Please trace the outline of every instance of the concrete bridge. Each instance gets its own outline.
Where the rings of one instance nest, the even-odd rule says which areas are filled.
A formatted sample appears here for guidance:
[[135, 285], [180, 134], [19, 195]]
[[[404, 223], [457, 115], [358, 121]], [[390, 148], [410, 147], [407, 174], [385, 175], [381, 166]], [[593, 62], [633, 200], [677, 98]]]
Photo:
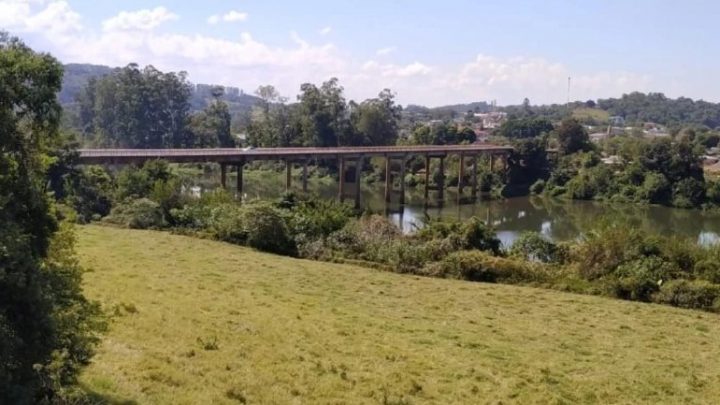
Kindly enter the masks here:
[[[354, 166], [354, 187], [353, 194], [356, 206], [360, 206], [360, 174], [365, 158], [381, 156], [385, 158], [385, 199], [389, 202], [393, 192], [399, 192], [400, 204], [405, 204], [404, 176], [407, 161], [409, 157], [421, 156], [425, 157], [425, 197], [427, 201], [430, 190], [438, 190], [440, 200], [443, 198], [445, 157], [452, 154], [459, 155], [460, 167], [458, 191], [461, 196], [466, 185], [463, 180], [467, 166], [467, 159], [471, 160], [472, 179], [469, 185], [473, 197], [477, 196], [478, 187], [477, 170], [478, 158], [484, 155], [489, 157], [492, 169], [498, 157], [506, 169], [507, 157], [512, 151], [512, 147], [483, 144], [471, 144], [470, 145], [408, 146], [346, 147], [311, 148], [255, 148], [238, 149], [232, 148], [210, 149], [80, 149], [79, 164], [140, 164], [146, 161], [160, 159], [177, 163], [202, 163], [211, 162], [221, 164], [221, 186], [227, 187], [227, 166], [234, 166], [237, 171], [236, 189], [241, 195], [243, 187], [243, 166], [248, 162], [259, 160], [277, 160], [284, 161], [286, 165], [286, 190], [291, 188], [291, 171], [293, 164], [302, 164], [302, 190], [307, 193], [308, 183], [308, 164], [310, 160], [337, 160], [340, 173], [338, 196], [342, 202], [346, 195], [346, 172], [350, 164]], [[434, 188], [430, 184], [430, 167], [431, 159], [439, 159], [440, 180]], [[395, 174], [400, 176], [400, 190], [393, 190], [391, 177]], [[399, 171], [394, 173], [392, 169], [393, 160], [399, 162]]]

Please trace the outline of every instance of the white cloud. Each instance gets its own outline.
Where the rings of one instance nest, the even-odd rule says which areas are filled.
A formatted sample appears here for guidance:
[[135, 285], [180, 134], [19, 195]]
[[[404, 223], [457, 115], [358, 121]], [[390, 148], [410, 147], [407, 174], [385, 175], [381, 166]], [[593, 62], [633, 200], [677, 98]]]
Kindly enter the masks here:
[[[55, 36], [56, 40], [64, 39], [65, 35], [82, 30], [81, 16], [73, 10], [66, 1], [24, 0], [0, 0], [0, 27], [21, 33], [28, 32], [41, 32]], [[45, 6], [38, 9], [37, 6]]]
[[165, 22], [178, 19], [178, 16], [164, 7], [157, 7], [153, 9], [144, 9], [131, 12], [123, 11], [111, 18], [103, 21], [102, 26], [105, 31], [151, 30]]
[[330, 34], [332, 31], [332, 27], [328, 26], [327, 26], [319, 30], [319, 34], [324, 36]]
[[[84, 62], [120, 66], [133, 62], [143, 65], [150, 64], [167, 71], [188, 71], [192, 81], [237, 86], [250, 91], [263, 84], [272, 84], [292, 100], [303, 82], [319, 83], [331, 77], [338, 77], [346, 90], [347, 98], [359, 101], [374, 96], [383, 88], [389, 88], [398, 93], [398, 102], [434, 105], [496, 99], [500, 104], [519, 103], [527, 96], [534, 103], [565, 102], [568, 76], [573, 76], [571, 99], [585, 99], [614, 96], [630, 91], [661, 91], [670, 84], [653, 81], [653, 77], [631, 72], [589, 70], [578, 72], [562, 63], [541, 58], [522, 57], [508, 58], [480, 54], [464, 63], [453, 65], [434, 65], [421, 60], [404, 63], [390, 61], [394, 47], [383, 48], [376, 51], [378, 59], [361, 63], [346, 49], [339, 49], [330, 43], [316, 44], [291, 31], [287, 45], [270, 45], [246, 32], [235, 38], [223, 38], [211, 35], [160, 32], [153, 29], [162, 23], [179, 17], [162, 7], [134, 12], [124, 12], [104, 22], [102, 31], [83, 27], [81, 16], [64, 0], [0, 0], [0, 26], [19, 34], [39, 50], [51, 52], [65, 62]], [[712, 99], [720, 88], [710, 86], [687, 96], [704, 96]], [[218, 22], [225, 21], [227, 14], [218, 16]], [[248, 18], [235, 15], [228, 20]], [[683, 83], [678, 83], [676, 88], [682, 90]]]
[[391, 77], [393, 76], [398, 77], [406, 77], [426, 75], [432, 72], [432, 68], [419, 62], [415, 62], [407, 65], [400, 66], [392, 64], [381, 64], [373, 60], [363, 63], [362, 69], [366, 71], [370, 71], [381, 74], [382, 76]]
[[384, 48], [379, 49], [376, 51], [376, 55], [381, 56], [389, 55], [390, 54], [396, 51], [396, 47], [386, 47]]
[[247, 13], [232, 10], [222, 15], [213, 15], [207, 18], [207, 22], [212, 25], [214, 25], [222, 21], [225, 22], [238, 22], [245, 21], [248, 17]]

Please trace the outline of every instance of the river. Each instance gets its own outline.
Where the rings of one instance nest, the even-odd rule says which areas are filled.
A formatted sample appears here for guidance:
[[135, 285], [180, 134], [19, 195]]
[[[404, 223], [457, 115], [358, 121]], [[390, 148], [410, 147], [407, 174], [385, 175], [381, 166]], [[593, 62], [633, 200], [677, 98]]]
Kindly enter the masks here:
[[[473, 216], [477, 216], [492, 224], [503, 244], [508, 247], [524, 231], [539, 232], [551, 240], [559, 241], [570, 240], [578, 237], [601, 222], [609, 222], [662, 235], [689, 238], [701, 244], [711, 244], [720, 240], [720, 213], [655, 206], [627, 204], [615, 204], [534, 197], [520, 197], [501, 200], [489, 200], [469, 201], [469, 187], [459, 202], [455, 187], [447, 190], [443, 201], [438, 201], [435, 191], [431, 193], [431, 198], [426, 204], [421, 186], [416, 189], [407, 188], [405, 207], [401, 207], [397, 202], [398, 197], [395, 193], [390, 204], [385, 204], [383, 182], [363, 184], [361, 202], [363, 207], [373, 212], [386, 215], [406, 232], [410, 232], [423, 223], [425, 217], [464, 220]], [[246, 172], [244, 191], [244, 199], [265, 198], [278, 198], [284, 191], [284, 173], [266, 172]], [[311, 193], [326, 198], [337, 198], [337, 183], [329, 178], [312, 179], [309, 189]], [[215, 176], [204, 177], [202, 188], [211, 187], [212, 183], [217, 184]], [[347, 192], [352, 193], [354, 184], [347, 184]], [[294, 190], [299, 191], [299, 181], [295, 181]], [[345, 200], [352, 203], [353, 197], [349, 194]], [[227, 184], [234, 184], [230, 178]]]

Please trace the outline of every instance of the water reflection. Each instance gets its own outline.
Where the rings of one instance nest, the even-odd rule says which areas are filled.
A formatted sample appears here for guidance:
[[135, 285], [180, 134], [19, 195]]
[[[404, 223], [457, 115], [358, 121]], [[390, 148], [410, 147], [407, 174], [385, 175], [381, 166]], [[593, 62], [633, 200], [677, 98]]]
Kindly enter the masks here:
[[[478, 216], [495, 227], [498, 236], [505, 245], [510, 245], [523, 231], [536, 231], [553, 240], [560, 241], [574, 239], [596, 226], [599, 221], [622, 224], [630, 228], [635, 228], [667, 236], [677, 236], [690, 238], [702, 244], [710, 244], [720, 242], [720, 214], [695, 210], [674, 209], [666, 207], [623, 204], [606, 204], [584, 201], [570, 201], [531, 197], [513, 198], [501, 201], [480, 200], [475, 202], [466, 196], [460, 199], [455, 191], [447, 190], [443, 201], [437, 200], [437, 193], [431, 192], [430, 200], [426, 202], [422, 188], [407, 190], [405, 207], [397, 203], [398, 196], [394, 194], [391, 204], [384, 201], [383, 183], [362, 186], [361, 204], [372, 212], [385, 214], [405, 232], [411, 232], [423, 223], [426, 218], [450, 218], [460, 220]], [[248, 175], [245, 185], [245, 198], [277, 198], [285, 191], [283, 176], [278, 174], [252, 178]], [[337, 198], [337, 183], [329, 179], [314, 180], [309, 188], [313, 193], [324, 198]], [[202, 188], [214, 187], [213, 183], [202, 179]], [[298, 193], [300, 184], [296, 182]], [[352, 185], [347, 190], [355, 190]], [[348, 197], [346, 201], [352, 201], [352, 197]]]

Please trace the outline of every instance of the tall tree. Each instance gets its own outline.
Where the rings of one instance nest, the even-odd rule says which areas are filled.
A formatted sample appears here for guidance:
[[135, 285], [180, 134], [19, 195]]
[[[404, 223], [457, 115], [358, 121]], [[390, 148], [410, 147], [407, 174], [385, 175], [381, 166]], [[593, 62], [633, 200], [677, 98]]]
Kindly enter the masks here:
[[130, 64], [124, 68], [116, 70], [110, 75], [89, 82], [85, 90], [79, 97], [81, 108], [81, 127], [86, 131], [86, 136], [95, 138], [97, 144], [104, 146], [143, 148], [153, 148], [189, 146], [194, 142], [186, 136], [190, 133], [186, 129], [190, 105], [191, 87], [184, 72], [176, 73], [163, 73], [151, 66], [141, 69], [135, 64]]
[[0, 230], [0, 352], [0, 403], [37, 403], [54, 401], [67, 385], [74, 383], [79, 367], [89, 362], [95, 340], [91, 326], [98, 309], [83, 298], [80, 286], [81, 274], [72, 256], [72, 236], [64, 230], [58, 233], [58, 225], [45, 189], [47, 167], [52, 160], [47, 153], [59, 143], [58, 126], [61, 110], [55, 94], [61, 89], [62, 67], [51, 55], [36, 53], [16, 39], [0, 32]]
[[192, 144], [187, 146], [201, 147], [235, 147], [235, 141], [231, 133], [231, 116], [227, 104], [221, 99], [224, 93], [222, 87], [216, 87], [212, 93], [213, 101], [201, 112], [195, 114], [191, 117], [189, 129], [191, 133]]
[[560, 154], [566, 155], [581, 151], [586, 151], [592, 149], [587, 131], [578, 121], [572, 118], [564, 119], [557, 130], [559, 149]]
[[359, 142], [365, 145], [392, 145], [396, 143], [398, 135], [398, 131], [401, 107], [395, 104], [394, 99], [394, 94], [388, 89], [384, 89], [376, 98], [367, 100], [359, 105], [352, 103], [353, 108], [350, 119], [352, 123], [353, 133], [359, 134], [356, 139], [348, 142], [344, 142], [345, 145], [353, 145]]

